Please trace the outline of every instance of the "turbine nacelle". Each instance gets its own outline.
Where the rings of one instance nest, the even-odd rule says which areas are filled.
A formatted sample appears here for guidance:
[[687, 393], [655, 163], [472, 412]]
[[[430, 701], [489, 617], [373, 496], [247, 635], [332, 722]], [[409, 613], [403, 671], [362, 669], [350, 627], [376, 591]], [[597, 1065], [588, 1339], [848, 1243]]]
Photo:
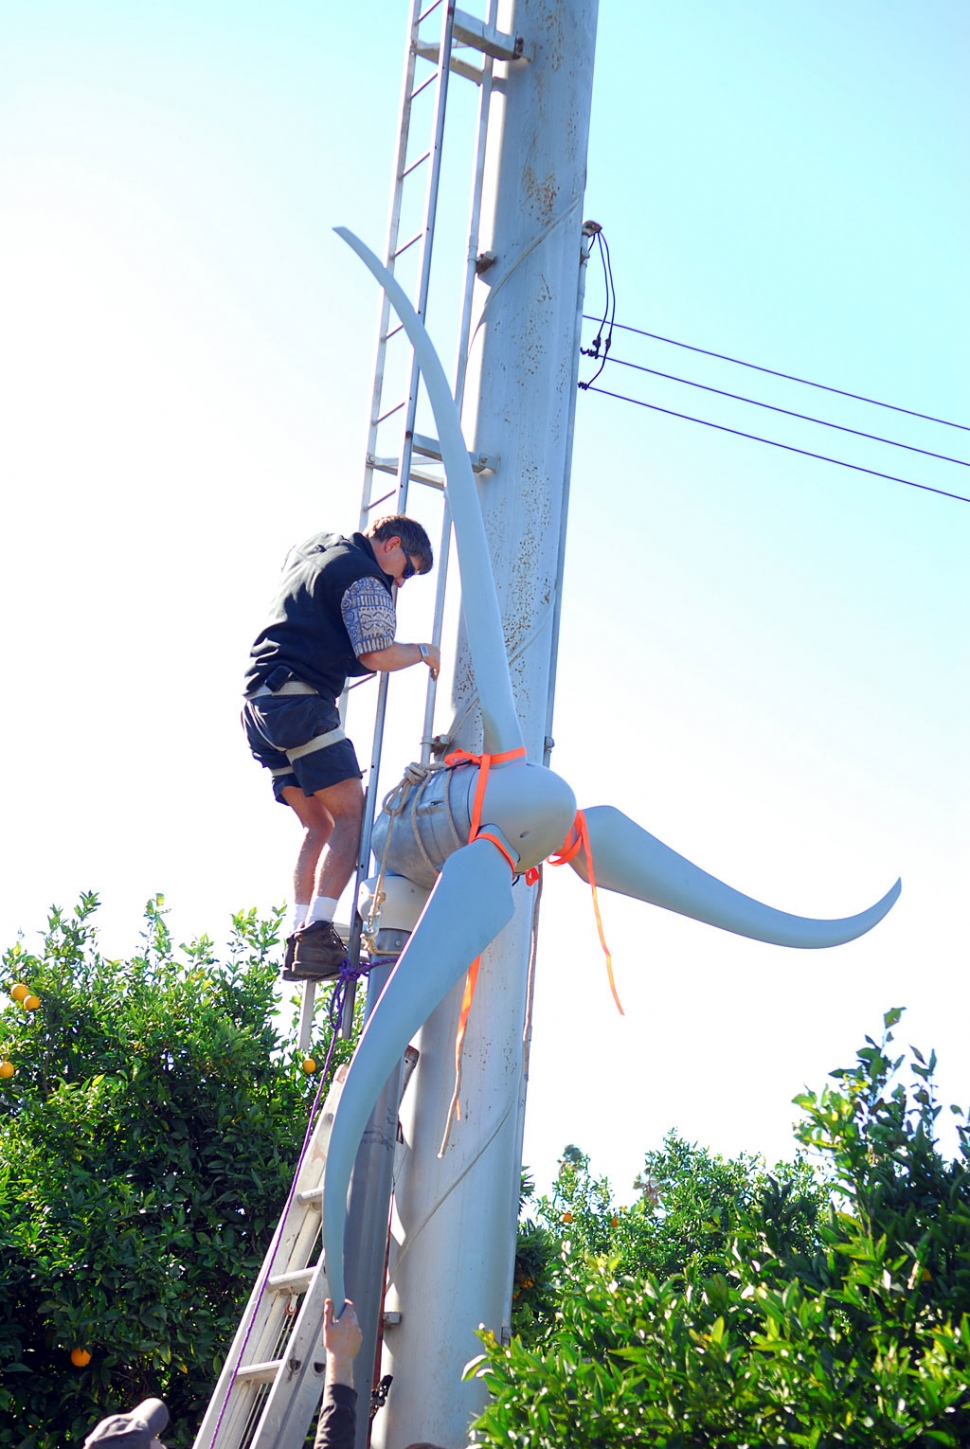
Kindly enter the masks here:
[[[373, 841], [375, 854], [388, 870], [425, 887], [432, 888], [446, 858], [468, 843], [479, 771], [476, 765], [462, 764], [449, 768], [431, 770], [402, 800], [396, 799], [393, 816], [385, 810], [375, 823]], [[536, 866], [564, 843], [576, 815], [576, 798], [569, 784], [546, 767], [519, 760], [491, 766], [481, 812], [482, 829], [496, 827], [516, 861], [516, 874]]]

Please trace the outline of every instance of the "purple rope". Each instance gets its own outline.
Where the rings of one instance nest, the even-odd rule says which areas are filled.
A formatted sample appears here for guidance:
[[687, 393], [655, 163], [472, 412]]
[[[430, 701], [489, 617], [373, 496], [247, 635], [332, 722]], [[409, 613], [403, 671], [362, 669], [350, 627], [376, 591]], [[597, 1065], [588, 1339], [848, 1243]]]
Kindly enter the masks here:
[[383, 958], [353, 969], [346, 956], [341, 964], [328, 1006], [328, 1017], [331, 1028], [331, 1038], [319, 1084], [311, 1107], [302, 1147], [287, 1198], [258, 1278], [251, 1316], [228, 1384], [218, 1418], [207, 1448], [212, 1449], [222, 1424], [231, 1392], [236, 1382], [242, 1359], [248, 1344], [287, 1216], [293, 1201], [297, 1183], [309, 1147], [319, 1110], [321, 1096], [330, 1066], [349, 984], [367, 974], [373, 965], [385, 964]]

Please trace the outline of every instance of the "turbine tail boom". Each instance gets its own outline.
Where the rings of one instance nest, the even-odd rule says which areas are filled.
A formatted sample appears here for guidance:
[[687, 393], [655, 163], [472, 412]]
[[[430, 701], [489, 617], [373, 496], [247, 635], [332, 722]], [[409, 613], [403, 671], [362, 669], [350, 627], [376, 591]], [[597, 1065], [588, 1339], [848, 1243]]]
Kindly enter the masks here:
[[341, 1307], [345, 1299], [343, 1258], [348, 1190], [357, 1150], [374, 1104], [407, 1044], [446, 994], [513, 916], [510, 865], [487, 839], [463, 847], [446, 860], [417, 925], [366, 1026], [347, 1073], [331, 1132], [324, 1177], [323, 1208], [323, 1248], [331, 1298]]
[[[737, 891], [690, 862], [613, 807], [603, 806], [585, 810], [597, 886], [653, 904], [733, 933], [772, 944], [805, 949], [827, 948], [853, 940], [868, 932], [886, 915], [900, 894], [901, 884], [899, 880], [879, 902], [855, 916], [832, 920], [820, 920], [793, 915], [767, 906]], [[570, 862], [583, 879], [589, 879], [583, 850]]]

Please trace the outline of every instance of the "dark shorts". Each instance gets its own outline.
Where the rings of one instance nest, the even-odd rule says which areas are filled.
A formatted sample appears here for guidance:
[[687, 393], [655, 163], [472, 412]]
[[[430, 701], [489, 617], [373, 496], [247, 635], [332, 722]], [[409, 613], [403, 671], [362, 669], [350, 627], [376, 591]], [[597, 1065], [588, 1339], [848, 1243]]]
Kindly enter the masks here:
[[[285, 804], [283, 790], [288, 786], [298, 786], [306, 796], [349, 779], [362, 778], [353, 743], [346, 738], [320, 748], [301, 752], [313, 740], [339, 728], [339, 713], [333, 702], [315, 694], [278, 697], [268, 696], [245, 701], [241, 719], [252, 753], [259, 763], [272, 772], [275, 798]], [[300, 752], [298, 758], [292, 760], [288, 752]]]

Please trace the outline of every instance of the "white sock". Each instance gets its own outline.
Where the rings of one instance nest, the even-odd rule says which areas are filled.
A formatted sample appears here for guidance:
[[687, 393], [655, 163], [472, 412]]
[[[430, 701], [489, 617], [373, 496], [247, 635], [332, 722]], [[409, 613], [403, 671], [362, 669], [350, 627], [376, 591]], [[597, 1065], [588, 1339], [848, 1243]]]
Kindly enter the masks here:
[[307, 902], [296, 902], [292, 908], [290, 919], [290, 924], [289, 933], [291, 934], [297, 931], [305, 922], [309, 906]]
[[315, 896], [311, 902], [306, 918], [307, 925], [320, 921], [333, 921], [338, 903], [337, 899], [320, 896]]

